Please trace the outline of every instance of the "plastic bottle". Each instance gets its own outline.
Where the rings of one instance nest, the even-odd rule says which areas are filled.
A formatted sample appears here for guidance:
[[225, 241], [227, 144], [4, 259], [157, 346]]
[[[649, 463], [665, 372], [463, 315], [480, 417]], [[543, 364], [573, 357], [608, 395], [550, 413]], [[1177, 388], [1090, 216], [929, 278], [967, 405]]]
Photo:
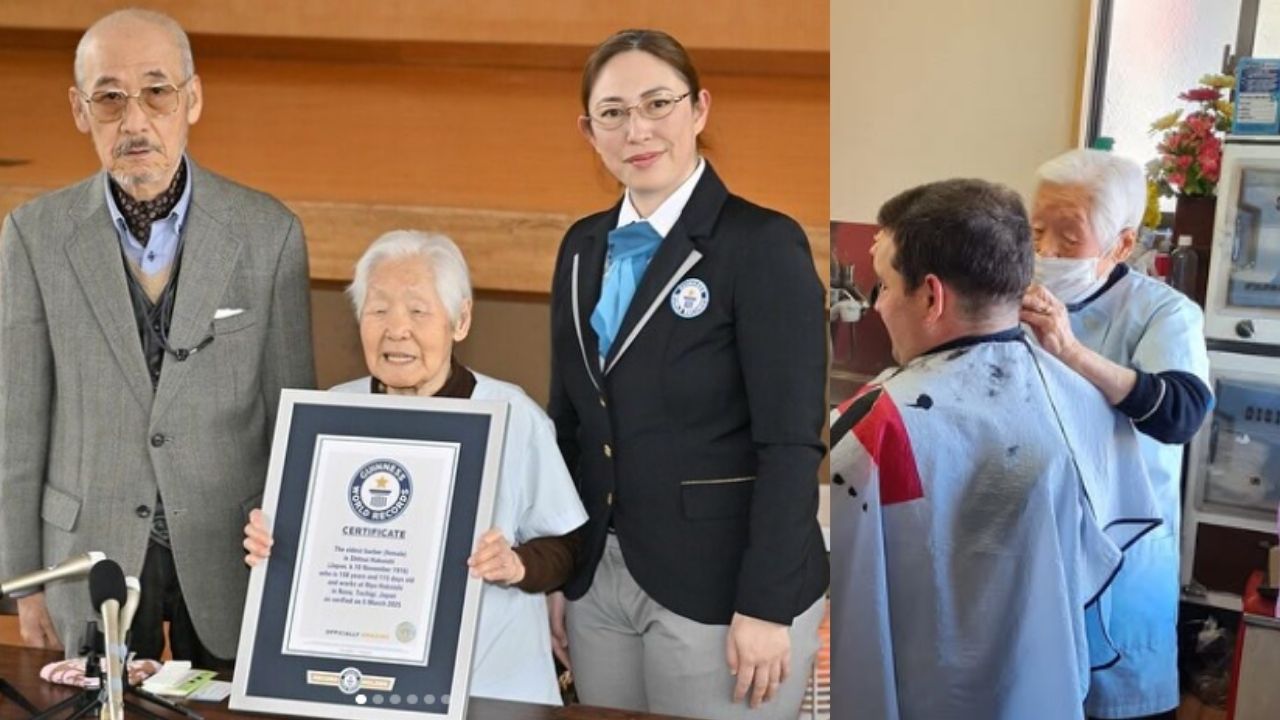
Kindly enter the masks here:
[[1171, 263], [1169, 275], [1169, 284], [1180, 291], [1188, 297], [1194, 300], [1196, 292], [1198, 273], [1198, 256], [1195, 250], [1191, 245], [1193, 238], [1189, 235], [1181, 235], [1178, 239], [1178, 244], [1171, 257]]

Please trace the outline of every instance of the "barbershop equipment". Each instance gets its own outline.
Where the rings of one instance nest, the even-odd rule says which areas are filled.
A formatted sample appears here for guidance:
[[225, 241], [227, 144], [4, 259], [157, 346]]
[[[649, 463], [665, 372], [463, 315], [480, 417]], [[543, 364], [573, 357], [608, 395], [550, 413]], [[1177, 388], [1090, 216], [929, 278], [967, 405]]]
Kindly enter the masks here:
[[842, 264], [833, 250], [830, 259], [830, 286], [829, 295], [831, 322], [852, 323], [859, 321], [865, 311], [871, 308], [871, 304], [855, 285], [853, 264]]
[[1227, 138], [1219, 186], [1205, 307], [1205, 329], [1215, 406], [1189, 448], [1184, 493], [1181, 578], [1184, 600], [1236, 611], [1241, 610], [1241, 594], [1251, 573], [1266, 568], [1270, 549], [1275, 545], [1275, 512], [1280, 500], [1280, 138]]

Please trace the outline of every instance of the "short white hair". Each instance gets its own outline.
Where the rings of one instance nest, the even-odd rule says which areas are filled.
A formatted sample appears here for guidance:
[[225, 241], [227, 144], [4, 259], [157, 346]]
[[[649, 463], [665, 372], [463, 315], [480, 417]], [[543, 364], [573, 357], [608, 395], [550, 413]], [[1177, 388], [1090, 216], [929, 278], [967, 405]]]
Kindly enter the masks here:
[[448, 314], [452, 328], [457, 328], [465, 304], [472, 300], [472, 288], [466, 261], [458, 246], [446, 235], [412, 230], [394, 230], [384, 234], [373, 241], [355, 265], [354, 277], [346, 292], [353, 305], [358, 320], [361, 316], [367, 293], [369, 277], [377, 265], [386, 260], [414, 257], [420, 258], [427, 266], [433, 277], [436, 291]]
[[178, 81], [185, 82], [195, 74], [194, 60], [188, 36], [179, 23], [169, 16], [156, 11], [138, 8], [126, 8], [111, 13], [101, 18], [88, 28], [81, 38], [76, 48], [74, 64], [75, 85], [83, 91], [85, 79], [85, 56], [91, 41], [97, 32], [112, 25], [133, 21], [147, 23], [158, 27], [167, 32], [180, 53], [181, 70], [183, 77]]
[[1090, 197], [1090, 219], [1092, 228], [1104, 252], [1112, 249], [1125, 229], [1138, 230], [1145, 212], [1147, 197], [1146, 183], [1142, 169], [1136, 162], [1109, 152], [1091, 149], [1075, 149], [1058, 156], [1043, 164], [1037, 171], [1038, 181], [1061, 185], [1084, 187]]

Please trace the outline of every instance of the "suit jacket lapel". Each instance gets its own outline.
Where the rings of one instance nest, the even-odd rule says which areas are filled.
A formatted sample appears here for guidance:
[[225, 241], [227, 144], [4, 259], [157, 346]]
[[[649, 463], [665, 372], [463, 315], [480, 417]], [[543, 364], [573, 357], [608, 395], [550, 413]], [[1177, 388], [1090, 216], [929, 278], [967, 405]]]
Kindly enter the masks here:
[[601, 219], [585, 238], [582, 248], [574, 256], [572, 287], [572, 297], [575, 328], [582, 356], [590, 379], [599, 391], [603, 374], [600, 366], [598, 338], [590, 323], [591, 316], [600, 297], [603, 278], [608, 232], [616, 226], [620, 204]]
[[[225, 206], [215, 184], [209, 176], [192, 163], [192, 201], [184, 227], [176, 298], [168, 336], [169, 345], [175, 350], [195, 348], [213, 332], [213, 318], [235, 266], [242, 243], [227, 224], [230, 209]], [[156, 393], [154, 414], [158, 416], [175, 396], [190, 367], [190, 361], [180, 361], [167, 354]]]
[[105, 189], [98, 183], [88, 183], [85, 195], [73, 211], [79, 216], [74, 239], [66, 246], [69, 262], [87, 298], [91, 309], [104, 334], [108, 345], [126, 379], [126, 383], [144, 409], [151, 408], [152, 392], [150, 376], [142, 351], [137, 321], [133, 313], [119, 237], [106, 204]]
[[606, 364], [606, 374], [611, 371], [669, 296], [674, 286], [703, 256], [728, 193], [709, 162], [677, 222], [663, 241], [650, 263], [630, 304]]

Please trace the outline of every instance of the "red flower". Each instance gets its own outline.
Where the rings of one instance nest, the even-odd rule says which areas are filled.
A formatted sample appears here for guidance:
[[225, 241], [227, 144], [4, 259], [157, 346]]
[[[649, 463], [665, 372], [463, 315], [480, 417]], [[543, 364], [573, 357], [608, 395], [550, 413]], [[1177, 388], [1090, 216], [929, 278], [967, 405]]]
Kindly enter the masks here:
[[1213, 82], [1202, 82], [1202, 86], [1193, 88], [1179, 95], [1180, 100], [1195, 103], [1190, 112], [1181, 115], [1177, 112], [1160, 119], [1152, 127], [1153, 132], [1163, 130], [1156, 147], [1160, 161], [1155, 171], [1155, 179], [1162, 190], [1194, 194], [1212, 194], [1221, 172], [1222, 143], [1220, 132], [1229, 122], [1224, 114], [1221, 88], [1215, 87]]
[[1220, 92], [1217, 88], [1203, 87], [1197, 87], [1184, 92], [1178, 97], [1181, 99], [1194, 102], [1215, 101], [1220, 99]]
[[1209, 180], [1216, 181], [1220, 170], [1220, 163], [1222, 151], [1221, 142], [1215, 137], [1210, 137], [1200, 149], [1196, 159], [1201, 168], [1201, 174]]
[[1213, 118], [1202, 112], [1198, 112], [1189, 116], [1186, 120], [1187, 126], [1198, 136], [1203, 137], [1212, 133], [1215, 122]]

